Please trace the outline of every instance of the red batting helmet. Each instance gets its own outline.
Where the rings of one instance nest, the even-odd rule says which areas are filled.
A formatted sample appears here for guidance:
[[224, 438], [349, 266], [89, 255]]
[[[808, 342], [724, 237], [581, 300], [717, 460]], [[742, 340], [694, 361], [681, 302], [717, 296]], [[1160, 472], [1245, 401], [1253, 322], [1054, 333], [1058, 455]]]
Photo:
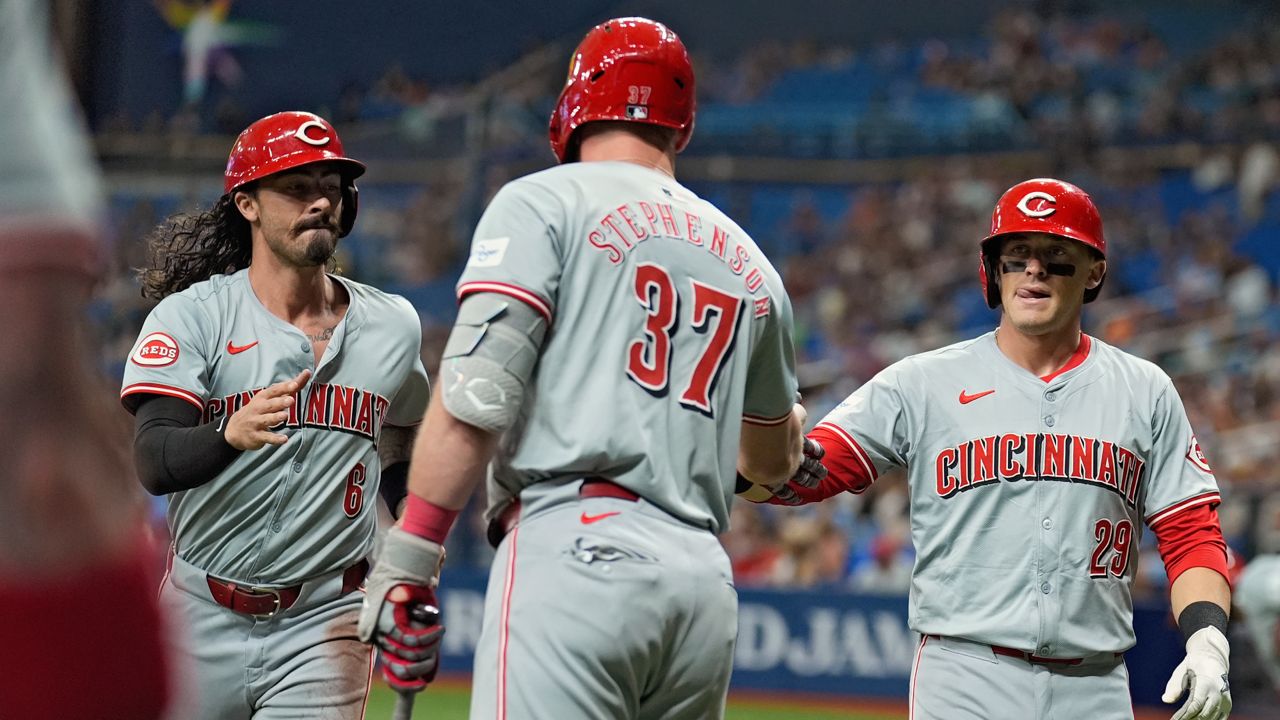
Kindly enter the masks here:
[[695, 111], [694, 75], [687, 51], [675, 33], [661, 23], [636, 16], [610, 20], [592, 29], [575, 50], [566, 83], [550, 119], [549, 134], [552, 149], [560, 162], [576, 160], [576, 148], [572, 146], [573, 132], [586, 122], [606, 120], [642, 122], [671, 128], [677, 131], [676, 153], [687, 146], [693, 131]]
[[[1088, 246], [1100, 257], [1105, 258], [1106, 246], [1100, 215], [1090, 196], [1075, 185], [1054, 179], [1040, 178], [1022, 182], [1008, 189], [997, 202], [992, 215], [990, 233], [980, 244], [980, 276], [982, 288], [989, 307], [994, 308], [1001, 304], [999, 288], [993, 279], [998, 275], [996, 255], [1001, 244], [995, 240], [1014, 234], [1029, 233], [1044, 233], [1070, 239]], [[1101, 281], [1098, 286], [1085, 289], [1084, 302], [1090, 302], [1096, 298], [1102, 286]]]
[[239, 135], [230, 153], [224, 175], [224, 194], [267, 176], [312, 163], [333, 162], [338, 166], [344, 182], [344, 199], [342, 216], [339, 221], [341, 237], [347, 235], [353, 227], [358, 205], [358, 191], [353, 181], [366, 171], [365, 164], [344, 156], [342, 143], [333, 125], [317, 115], [305, 112], [287, 111], [265, 117], [253, 123]]

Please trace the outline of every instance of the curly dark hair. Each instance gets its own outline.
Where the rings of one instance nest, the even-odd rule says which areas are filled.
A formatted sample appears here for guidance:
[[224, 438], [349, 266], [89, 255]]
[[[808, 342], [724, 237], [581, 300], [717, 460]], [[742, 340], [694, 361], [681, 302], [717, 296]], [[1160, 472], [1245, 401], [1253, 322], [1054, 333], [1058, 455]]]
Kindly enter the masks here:
[[158, 301], [217, 274], [228, 274], [250, 266], [252, 251], [250, 225], [233, 204], [234, 192], [221, 197], [207, 212], [181, 213], [170, 216], [150, 232], [147, 238], [147, 266], [137, 269], [143, 297]]

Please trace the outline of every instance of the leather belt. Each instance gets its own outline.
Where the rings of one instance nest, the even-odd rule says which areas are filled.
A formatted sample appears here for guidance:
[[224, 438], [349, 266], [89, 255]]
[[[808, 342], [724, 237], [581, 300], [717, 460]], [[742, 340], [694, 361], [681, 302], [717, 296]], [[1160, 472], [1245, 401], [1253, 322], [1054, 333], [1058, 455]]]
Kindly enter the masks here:
[[[641, 498], [638, 494], [619, 485], [608, 479], [600, 477], [588, 477], [583, 480], [579, 490], [579, 496], [585, 498], [607, 497], [635, 502]], [[502, 540], [519, 522], [521, 506], [519, 498], [515, 498], [490, 521], [487, 527], [486, 536], [491, 546], [496, 549]]]
[[[1071, 666], [1082, 664], [1084, 658], [1052, 658], [1040, 656], [1018, 649], [1000, 646], [988, 645], [994, 654], [1017, 658], [1032, 663]], [[927, 637], [940, 640], [942, 636], [934, 635], [928, 635]], [[1121, 653], [1115, 654], [1118, 658]]]
[[995, 654], [1018, 658], [1031, 663], [1063, 665], [1068, 666], [1078, 665], [1083, 662], [1083, 658], [1051, 658], [1040, 656], [1017, 649], [991, 645], [991, 649]]
[[[302, 584], [280, 588], [265, 588], [243, 585], [230, 581], [218, 579], [210, 575], [205, 577], [212, 598], [220, 605], [231, 610], [262, 619], [269, 618], [289, 608], [297, 601], [302, 589]], [[345, 595], [359, 588], [369, 570], [369, 562], [363, 559], [344, 570], [341, 595]]]

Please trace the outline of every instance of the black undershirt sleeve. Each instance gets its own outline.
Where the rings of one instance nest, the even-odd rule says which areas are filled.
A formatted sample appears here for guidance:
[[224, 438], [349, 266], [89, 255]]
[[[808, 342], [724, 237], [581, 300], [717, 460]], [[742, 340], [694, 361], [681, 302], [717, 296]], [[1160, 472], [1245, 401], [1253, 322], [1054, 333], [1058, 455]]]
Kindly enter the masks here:
[[382, 469], [380, 478], [379, 493], [395, 518], [399, 518], [399, 506], [407, 495], [408, 468], [410, 464], [406, 461], [401, 461]]
[[210, 481], [240, 455], [241, 451], [228, 444], [222, 432], [226, 418], [200, 425], [201, 411], [184, 400], [165, 396], [151, 395], [142, 401], [135, 414], [134, 458], [139, 479], [144, 488], [153, 495], [162, 495], [198, 487]]

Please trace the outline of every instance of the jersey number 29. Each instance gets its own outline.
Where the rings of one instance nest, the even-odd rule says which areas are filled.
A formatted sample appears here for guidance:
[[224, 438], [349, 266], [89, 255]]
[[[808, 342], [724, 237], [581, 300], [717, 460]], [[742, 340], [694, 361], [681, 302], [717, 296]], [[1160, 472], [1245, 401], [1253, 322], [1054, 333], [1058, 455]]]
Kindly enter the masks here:
[[[1090, 576], [1094, 578], [1107, 577], [1108, 574], [1118, 578], [1124, 577], [1129, 565], [1133, 538], [1133, 525], [1127, 520], [1113, 522], [1105, 517], [1096, 522], [1094, 532], [1097, 544], [1091, 558], [1090, 569]], [[1108, 562], [1108, 552], [1111, 556]]]
[[[673, 339], [678, 327], [679, 313], [682, 299], [668, 271], [657, 264], [643, 262], [637, 266], [634, 281], [635, 298], [645, 309], [647, 314], [643, 331], [645, 337], [633, 341], [628, 348], [626, 373], [630, 379], [655, 396], [665, 396], [669, 386]], [[689, 322], [695, 332], [710, 336], [679, 399], [682, 406], [709, 416], [714, 415], [711, 397], [720, 372], [732, 351], [744, 303], [741, 298], [691, 278], [689, 293], [692, 297], [692, 310]]]

